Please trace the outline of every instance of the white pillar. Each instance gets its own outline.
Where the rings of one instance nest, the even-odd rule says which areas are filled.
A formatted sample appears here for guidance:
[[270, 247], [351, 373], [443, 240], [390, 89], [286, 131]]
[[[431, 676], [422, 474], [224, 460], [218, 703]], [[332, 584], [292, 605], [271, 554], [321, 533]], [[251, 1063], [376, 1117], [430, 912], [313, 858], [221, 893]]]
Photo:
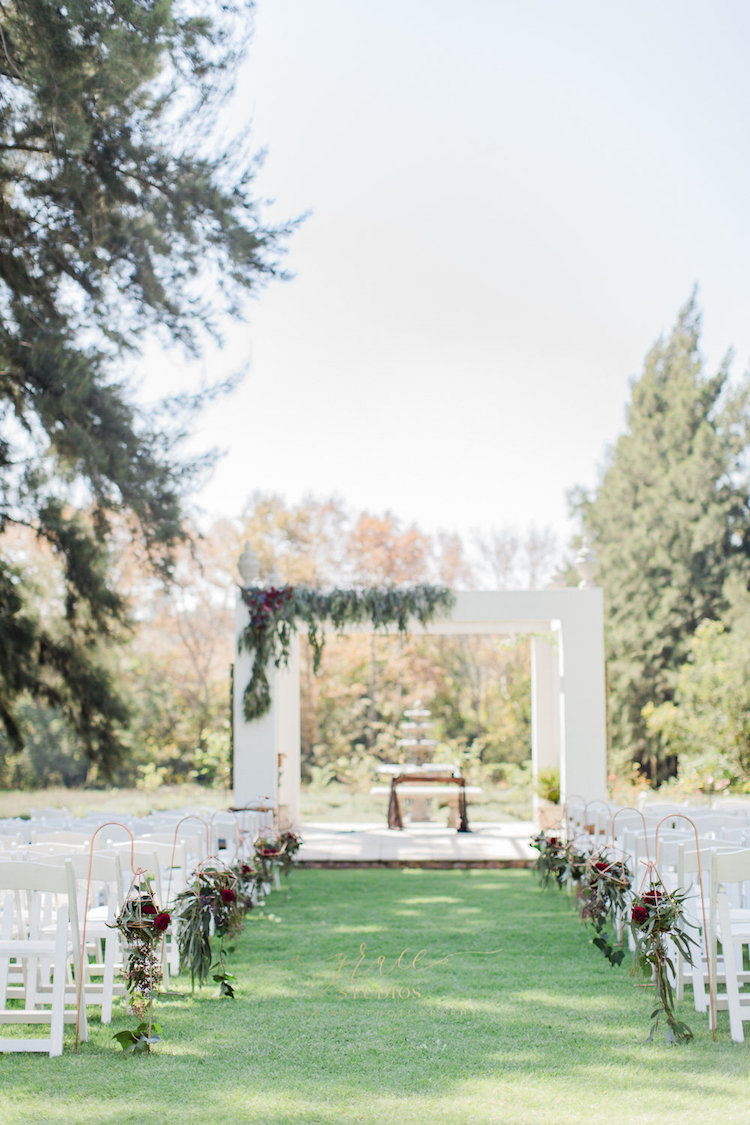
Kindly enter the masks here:
[[587, 800], [605, 800], [607, 791], [606, 760], [606, 719], [603, 618], [603, 596], [601, 588], [590, 587], [575, 591], [575, 612], [564, 615], [561, 625], [561, 801], [570, 796], [580, 796]]
[[278, 767], [275, 668], [268, 669], [272, 703], [270, 710], [264, 715], [249, 722], [245, 719], [243, 703], [244, 690], [250, 679], [253, 665], [253, 656], [241, 648], [240, 639], [247, 621], [247, 610], [239, 595], [235, 613], [235, 627], [237, 647], [234, 675], [234, 803], [237, 807], [266, 800], [276, 805], [278, 801]]
[[558, 662], [559, 658], [556, 640], [549, 635], [535, 634], [531, 636], [531, 697], [532, 719], [532, 777], [535, 783], [541, 771], [560, 768], [560, 680]]
[[273, 687], [277, 729], [276, 745], [279, 751], [279, 820], [281, 829], [295, 828], [299, 826], [301, 745], [299, 650], [299, 638], [294, 634], [291, 641], [288, 665], [275, 671], [275, 683]]
[[272, 704], [268, 712], [249, 722], [244, 717], [243, 694], [252, 672], [253, 656], [240, 648], [240, 638], [247, 622], [247, 609], [238, 595], [235, 617], [237, 648], [234, 676], [234, 803], [237, 807], [268, 801], [278, 808], [281, 829], [296, 827], [299, 819], [300, 763], [299, 641], [295, 635], [292, 639], [288, 665], [277, 669], [272, 662], [267, 670]]

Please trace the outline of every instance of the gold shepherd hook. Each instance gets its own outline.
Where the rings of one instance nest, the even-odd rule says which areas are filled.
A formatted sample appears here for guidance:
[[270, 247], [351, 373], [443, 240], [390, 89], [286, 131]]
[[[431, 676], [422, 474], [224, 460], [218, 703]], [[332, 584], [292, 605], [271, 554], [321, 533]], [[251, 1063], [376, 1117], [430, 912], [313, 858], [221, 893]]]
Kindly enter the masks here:
[[647, 861], [649, 857], [648, 832], [645, 817], [642, 811], [632, 806], [624, 806], [616, 811], [610, 820], [610, 838], [613, 845], [615, 839], [614, 824], [619, 813], [629, 811], [636, 812], [641, 818], [643, 825]]
[[[233, 809], [226, 810], [216, 809], [209, 819], [212, 834], [213, 836], [213, 823], [216, 816], [220, 814], [225, 815], [227, 811], [233, 816], [235, 827], [235, 834], [238, 854], [242, 843], [242, 839], [238, 813]], [[217, 839], [217, 852], [218, 850], [218, 837]]]
[[684, 819], [690, 824], [694, 831], [697, 853], [698, 874], [703, 922], [703, 930], [707, 953], [707, 972], [709, 992], [709, 999], [713, 1041], [716, 1042], [716, 1008], [715, 1001], [711, 951], [708, 947], [709, 943], [709, 932], [707, 927], [706, 916], [705, 899], [702, 876], [702, 869], [698, 828], [690, 817], [682, 813], [670, 813], [661, 819], [656, 827], [655, 838], [655, 866], [658, 860], [659, 830], [666, 820], [672, 821], [677, 818]]
[[185, 821], [193, 819], [198, 821], [203, 825], [206, 832], [206, 857], [210, 854], [211, 849], [210, 830], [209, 823], [197, 814], [187, 814], [178, 821], [175, 828], [171, 855], [169, 876], [167, 892], [167, 904], [171, 903], [171, 887], [175, 853], [178, 840], [178, 831], [180, 827]]
[[79, 1038], [79, 1031], [83, 978], [84, 974], [84, 963], [87, 919], [90, 896], [91, 874], [93, 862], [94, 846], [94, 841], [103, 828], [111, 826], [118, 826], [128, 833], [131, 843], [131, 869], [135, 877], [134, 838], [131, 830], [120, 822], [113, 821], [102, 824], [94, 832], [91, 839], [86, 891], [82, 930], [80, 939], [81, 943], [78, 979], [74, 1053], [77, 1053]]

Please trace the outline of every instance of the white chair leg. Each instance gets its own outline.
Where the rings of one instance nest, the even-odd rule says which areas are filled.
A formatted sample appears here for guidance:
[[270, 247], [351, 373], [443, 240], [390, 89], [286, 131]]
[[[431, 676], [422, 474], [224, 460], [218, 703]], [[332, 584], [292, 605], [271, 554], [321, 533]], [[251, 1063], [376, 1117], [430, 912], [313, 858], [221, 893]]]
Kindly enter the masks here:
[[[735, 943], [732, 939], [728, 901], [725, 895], [721, 895], [718, 906], [720, 931], [722, 938], [722, 945], [726, 990], [727, 1007], [729, 1012], [730, 1030], [731, 1038], [736, 1042], [740, 1043], [744, 1042], [744, 1036], [739, 993], [739, 985]], [[741, 957], [742, 947], [740, 943], [739, 949]]]
[[49, 1057], [63, 1055], [63, 1040], [66, 979], [66, 964], [68, 920], [65, 912], [61, 910], [58, 914], [56, 940], [56, 950], [54, 959], [51, 1014], [50, 1019], [50, 1038]]

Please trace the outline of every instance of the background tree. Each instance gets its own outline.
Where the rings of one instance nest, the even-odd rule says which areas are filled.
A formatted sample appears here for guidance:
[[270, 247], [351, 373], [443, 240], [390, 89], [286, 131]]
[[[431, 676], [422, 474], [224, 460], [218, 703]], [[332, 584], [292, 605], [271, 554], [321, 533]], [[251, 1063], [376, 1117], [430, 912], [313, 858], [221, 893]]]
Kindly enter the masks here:
[[[28, 696], [60, 711], [76, 731], [87, 757], [109, 772], [123, 752], [121, 729], [129, 716], [102, 648], [120, 638], [128, 607], [110, 579], [112, 526], [126, 512], [131, 536], [140, 542], [144, 557], [163, 575], [170, 574], [175, 544], [183, 537], [182, 504], [201, 464], [181, 462], [175, 449], [203, 395], [180, 398], [143, 414], [126, 387], [140, 348], [148, 338], [196, 351], [224, 312], [241, 313], [245, 294], [275, 271], [280, 231], [264, 226], [251, 191], [253, 166], [242, 143], [213, 153], [208, 145], [215, 110], [248, 39], [251, 4], [221, 4], [208, 16], [185, 0], [69, 0], [6, 0], [0, 4], [0, 718], [10, 739], [21, 742], [16, 703]], [[7, 531], [23, 525], [48, 546], [57, 567], [52, 612], [46, 612], [7, 545]]]
[[700, 352], [700, 316], [693, 298], [680, 313], [668, 339], [658, 341], [646, 358], [644, 373], [633, 387], [626, 432], [618, 439], [595, 494], [578, 499], [586, 530], [594, 536], [605, 600], [611, 734], [616, 753], [641, 763], [654, 784], [674, 768], [666, 760], [658, 732], [647, 724], [642, 711], [647, 703], [657, 705], [673, 699], [678, 670], [688, 655], [693, 635], [702, 620], [720, 618], [727, 606], [725, 583], [735, 572], [746, 576], [750, 537], [744, 458], [747, 442], [748, 398], [747, 381], [733, 392], [728, 384], [728, 363], [715, 375], [707, 376]]
[[680, 780], [694, 788], [706, 791], [720, 790], [730, 785], [746, 789], [750, 775], [750, 597], [744, 583], [735, 582], [730, 585], [730, 607], [723, 621], [702, 621], [691, 639], [688, 656], [679, 671], [674, 699], [659, 706], [646, 705], [644, 713], [649, 729], [658, 735], [668, 750], [678, 758]]
[[543, 587], [552, 575], [559, 557], [559, 550], [555, 534], [550, 527], [539, 529], [531, 523], [523, 535], [515, 528], [494, 529], [473, 532], [473, 544], [476, 556], [475, 581], [488, 589], [536, 588]]

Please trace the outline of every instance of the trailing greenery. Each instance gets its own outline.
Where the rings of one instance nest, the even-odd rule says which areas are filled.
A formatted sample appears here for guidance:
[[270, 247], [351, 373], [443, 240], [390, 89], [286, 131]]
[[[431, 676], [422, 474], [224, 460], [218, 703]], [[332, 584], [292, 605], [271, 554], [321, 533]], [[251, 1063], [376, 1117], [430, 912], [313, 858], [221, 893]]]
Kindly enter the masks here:
[[[235, 874], [227, 868], [207, 866], [196, 871], [192, 883], [175, 898], [176, 935], [181, 965], [190, 973], [191, 987], [202, 986], [210, 976], [218, 984], [221, 997], [234, 998], [234, 976], [226, 970], [226, 956], [234, 947], [226, 947], [226, 939], [236, 937], [242, 930], [244, 907], [237, 893], [238, 883]], [[218, 952], [215, 960], [211, 940], [214, 936], [218, 938]]]
[[313, 672], [319, 671], [325, 640], [325, 626], [328, 621], [339, 634], [347, 627], [369, 623], [376, 630], [395, 625], [402, 636], [407, 634], [410, 621], [415, 619], [424, 626], [438, 613], [452, 608], [454, 597], [450, 590], [441, 586], [419, 585], [409, 587], [386, 586], [360, 589], [336, 589], [326, 592], [306, 586], [268, 587], [246, 587], [241, 592], [250, 617], [241, 638], [242, 647], [253, 655], [253, 666], [250, 680], [244, 691], [244, 711], [246, 719], [252, 720], [267, 712], [271, 703], [270, 688], [267, 671], [271, 661], [278, 667], [288, 660], [292, 635], [303, 625], [313, 653]]
[[657, 1003], [651, 1014], [652, 1023], [649, 1040], [653, 1040], [662, 1015], [667, 1025], [667, 1043], [687, 1043], [693, 1038], [693, 1030], [677, 1015], [674, 991], [670, 978], [675, 978], [675, 966], [669, 954], [667, 940], [668, 938], [689, 965], [693, 963], [693, 946], [698, 945], [686, 929], [690, 924], [684, 917], [685, 893], [679, 890], [669, 893], [661, 883], [651, 880], [647, 891], [633, 897], [630, 924], [636, 947], [636, 967], [648, 979], [654, 981]]
[[156, 905], [150, 885], [145, 881], [132, 888], [115, 920], [115, 925], [124, 939], [127, 952], [125, 966], [125, 982], [130, 1008], [139, 1020], [138, 1027], [117, 1032], [114, 1036], [126, 1053], [148, 1054], [152, 1045], [159, 1041], [159, 1027], [153, 1024], [152, 1015], [153, 1000], [162, 978], [160, 959], [162, 940], [170, 924], [171, 916]]
[[632, 883], [632, 877], [627, 863], [607, 849], [603, 849], [588, 858], [576, 895], [581, 919], [590, 923], [594, 931], [591, 943], [599, 949], [613, 967], [621, 964], [625, 956], [621, 941], [613, 942], [608, 931], [610, 925], [617, 931], [621, 929], [628, 902], [628, 897]]

